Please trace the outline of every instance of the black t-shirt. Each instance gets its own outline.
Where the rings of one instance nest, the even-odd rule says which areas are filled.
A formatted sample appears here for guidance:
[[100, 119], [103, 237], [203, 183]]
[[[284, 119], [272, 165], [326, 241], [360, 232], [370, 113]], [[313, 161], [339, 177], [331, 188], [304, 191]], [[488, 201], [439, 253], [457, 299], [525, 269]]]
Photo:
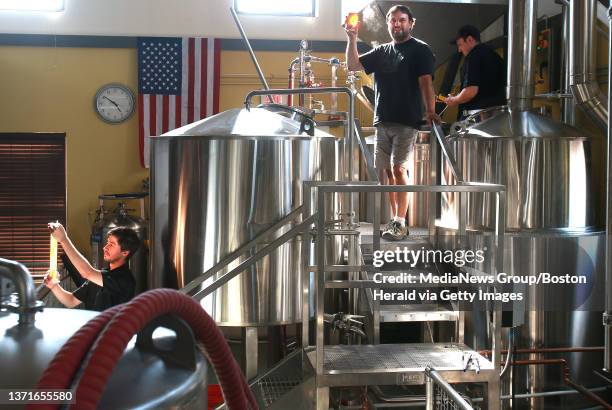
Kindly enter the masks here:
[[102, 271], [102, 275], [103, 287], [99, 286], [91, 281], [86, 281], [72, 294], [82, 302], [87, 310], [103, 311], [111, 307], [128, 301], [134, 296], [135, 290], [135, 280], [129, 268], [128, 263], [126, 263], [115, 269]]
[[489, 47], [483, 44], [477, 44], [466, 57], [461, 69], [462, 89], [471, 86], [479, 86], [478, 94], [470, 101], [459, 106], [460, 111], [467, 110], [481, 109], [506, 104], [505, 90], [506, 84], [505, 66], [501, 57], [493, 50]]
[[383, 122], [391, 122], [403, 124], [416, 128], [422, 123], [424, 111], [422, 95], [417, 78], [423, 75], [433, 75], [435, 58], [428, 45], [424, 42], [415, 38], [411, 38], [405, 42], [398, 44], [392, 42], [381, 45], [360, 56], [360, 61], [367, 74], [375, 73], [375, 110], [374, 125]]

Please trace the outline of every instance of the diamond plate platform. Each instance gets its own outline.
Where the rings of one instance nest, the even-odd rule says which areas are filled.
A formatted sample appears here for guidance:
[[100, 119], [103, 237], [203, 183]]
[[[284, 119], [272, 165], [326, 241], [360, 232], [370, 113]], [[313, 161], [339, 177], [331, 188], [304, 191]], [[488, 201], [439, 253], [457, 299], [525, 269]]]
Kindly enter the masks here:
[[[326, 385], [333, 386], [371, 384], [382, 385], [387, 384], [391, 385], [424, 384], [424, 371], [427, 366], [433, 367], [451, 383], [461, 381], [465, 382], [486, 381], [494, 368], [493, 363], [466, 345], [453, 343], [415, 343], [408, 344], [354, 345], [343, 345], [325, 346], [324, 353], [323, 374], [319, 376]], [[314, 350], [307, 353], [310, 363], [315, 367], [316, 355]]]
[[[324, 371], [329, 372], [348, 372], [377, 371], [381, 372], [394, 371], [414, 371], [423, 372], [426, 366], [430, 366], [439, 371], [446, 370], [459, 370], [463, 371], [466, 367], [466, 359], [471, 356], [473, 360], [478, 359], [480, 365], [480, 369], [493, 368], [492, 363], [476, 352], [464, 345], [458, 344], [437, 343], [433, 344], [425, 343], [418, 343], [414, 344], [350, 345], [325, 346]], [[467, 369], [476, 370], [475, 365], [471, 362]]]

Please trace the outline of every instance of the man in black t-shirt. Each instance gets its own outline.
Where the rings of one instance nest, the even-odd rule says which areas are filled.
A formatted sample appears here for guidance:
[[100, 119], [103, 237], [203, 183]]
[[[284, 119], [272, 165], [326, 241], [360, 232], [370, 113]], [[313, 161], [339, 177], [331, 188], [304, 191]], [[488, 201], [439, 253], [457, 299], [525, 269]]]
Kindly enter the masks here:
[[480, 43], [480, 33], [477, 28], [467, 25], [460, 28], [456, 37], [451, 43], [457, 45], [458, 49], [465, 57], [461, 70], [461, 91], [455, 96], [448, 96], [445, 101], [448, 106], [454, 106], [459, 105], [459, 118], [462, 119], [482, 109], [506, 104], [506, 98], [505, 94], [506, 84], [505, 66], [502, 58], [493, 50], [486, 45]]
[[[435, 96], [432, 83], [434, 67], [434, 55], [426, 43], [411, 36], [416, 20], [411, 10], [403, 5], [394, 5], [387, 13], [387, 27], [392, 41], [381, 45], [360, 56], [357, 49], [358, 24], [354, 26], [346, 24], [345, 28], [348, 38], [346, 57], [348, 69], [352, 71], [363, 70], [368, 74], [374, 73], [375, 91], [375, 109], [374, 124], [376, 128], [376, 165], [381, 183], [386, 175], [390, 185], [406, 185], [408, 181], [407, 169], [409, 156], [412, 151], [418, 128], [422, 123], [440, 120], [435, 111]], [[405, 217], [408, 209], [408, 193], [389, 193], [392, 218], [383, 233], [384, 239], [401, 240], [408, 234]]]
[[136, 251], [141, 243], [134, 229], [120, 227], [109, 230], [107, 242], [104, 248], [104, 261], [109, 263], [109, 269], [98, 270], [92, 267], [82, 254], [78, 252], [67, 235], [63, 226], [58, 223], [48, 223], [49, 229], [54, 237], [62, 246], [67, 257], [85, 281], [77, 290], [71, 293], [62, 288], [57, 279], [48, 273], [43, 282], [62, 304], [70, 308], [83, 304], [85, 309], [101, 311], [118, 304], [127, 302], [134, 296], [135, 288], [135, 280], [128, 266], [129, 259]]

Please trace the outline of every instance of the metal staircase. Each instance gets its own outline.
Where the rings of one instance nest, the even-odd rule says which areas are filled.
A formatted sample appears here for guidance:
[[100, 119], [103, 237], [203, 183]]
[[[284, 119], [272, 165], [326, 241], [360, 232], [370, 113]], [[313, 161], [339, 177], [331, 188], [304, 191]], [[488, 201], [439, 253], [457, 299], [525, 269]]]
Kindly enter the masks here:
[[[316, 266], [305, 266], [304, 272], [315, 271], [314, 299], [304, 297], [302, 343], [308, 366], [314, 370], [315, 391], [313, 408], [318, 410], [329, 409], [330, 387], [378, 385], [424, 385], [426, 369], [433, 368], [449, 383], [471, 383], [478, 382], [487, 384], [486, 400], [488, 408], [494, 410], [500, 407], [499, 395], [501, 311], [498, 303], [492, 313], [493, 354], [491, 360], [484, 358], [473, 349], [462, 343], [379, 344], [381, 317], [396, 321], [423, 320], [437, 313], [418, 305], [408, 308], [400, 305], [390, 309], [370, 298], [374, 335], [372, 344], [324, 346], [324, 291], [331, 288], [362, 289], [367, 293], [382, 287], [401, 288], [406, 287], [415, 288], [414, 284], [401, 285], [376, 283], [371, 275], [377, 272], [371, 265], [349, 261], [349, 266], [326, 265], [325, 260], [325, 237], [334, 233], [324, 228], [328, 217], [324, 212], [317, 212], [315, 235], [317, 261]], [[339, 193], [368, 193], [374, 196], [375, 208], [373, 226], [380, 226], [380, 212], [376, 204], [380, 204], [380, 194], [390, 192], [429, 192], [433, 193], [452, 192], [460, 193], [477, 192], [494, 192], [499, 198], [501, 211], [497, 218], [496, 231], [498, 250], [503, 249], [505, 188], [501, 185], [464, 183], [460, 185], [398, 186], [385, 186], [369, 183], [353, 183], [307, 182], [304, 187], [305, 208], [307, 216], [314, 207], [310, 202], [312, 190], [316, 189], [318, 201], [316, 209], [324, 209], [324, 195]], [[397, 242], [388, 243], [370, 230], [371, 246], [368, 242], [367, 227], [364, 226], [364, 235], [358, 235], [364, 257], [356, 259], [360, 261], [371, 260], [373, 253], [386, 247], [393, 249], [398, 246]], [[359, 279], [350, 276], [348, 280], [326, 280], [325, 273], [340, 270], [359, 273]], [[314, 305], [316, 328], [314, 338], [310, 338], [308, 322], [311, 301]], [[440, 319], [449, 319], [461, 322], [460, 314], [454, 309], [446, 309], [440, 312]], [[406, 246], [433, 246], [413, 237], [404, 242]], [[503, 260], [503, 252], [499, 251], [496, 256], [496, 267], [500, 267]], [[306, 274], [303, 278], [304, 295], [310, 292]], [[402, 266], [392, 266], [403, 271]], [[440, 131], [433, 127], [439, 137]]]
[[[428, 385], [428, 408], [433, 408], [433, 383], [445, 390], [446, 397], [452, 397], [454, 391], [446, 383], [487, 383], [485, 401], [490, 410], [500, 409], [500, 360], [501, 310], [499, 303], [495, 303], [491, 313], [492, 359], [488, 360], [462, 341], [462, 315], [456, 306], [413, 304], [388, 305], [374, 299], [372, 292], [377, 289], [389, 289], [431, 287], [431, 284], [381, 284], [374, 280], [374, 274], [392, 275], [412, 272], [405, 266], [389, 265], [382, 271], [372, 265], [374, 252], [402, 247], [432, 249], [435, 241], [435, 208], [430, 209], [429, 225], [425, 231], [415, 232], [404, 242], [388, 242], [381, 239], [376, 228], [380, 225], [380, 196], [392, 192], [418, 192], [430, 195], [429, 206], [435, 207], [436, 195], [448, 192], [456, 193], [460, 204], [458, 237], [453, 246], [462, 248], [461, 237], [465, 235], [466, 205], [462, 198], [469, 193], [490, 193], [498, 197], [499, 207], [494, 235], [496, 247], [494, 266], [498, 269], [503, 265], [503, 244], [505, 220], [505, 187], [499, 184], [463, 183], [446, 146], [443, 134], [437, 125], [432, 128], [436, 138], [431, 138], [431, 169], [438, 169], [436, 149], [440, 149], [444, 159], [450, 163], [457, 185], [420, 185], [392, 186], [380, 185], [373, 176], [373, 161], [357, 125], [349, 120], [347, 139], [357, 141], [365, 160], [369, 176], [366, 182], [304, 182], [302, 196], [304, 203], [259, 236], [254, 241], [243, 246], [186, 286], [181, 290], [199, 300], [222, 286], [282, 244], [298, 235], [302, 235], [302, 347], [264, 375], [255, 379], [251, 385], [263, 408], [283, 408], [280, 403], [291, 403], [292, 408], [313, 408], [327, 410], [330, 404], [330, 388], [348, 386], [397, 385], [401, 386]], [[372, 331], [368, 344], [325, 345], [325, 323], [337, 315], [324, 311], [324, 293], [330, 289], [349, 289], [349, 314], [359, 313], [354, 310], [360, 299], [368, 305]], [[387, 322], [410, 322], [449, 321], [455, 323], [456, 335], [453, 342], [439, 343], [380, 344], [380, 324]], [[238, 257], [296, 218], [302, 221], [258, 250], [232, 270], [204, 285], [206, 281]], [[348, 238], [348, 264], [331, 266], [326, 259], [327, 237], [338, 235]], [[354, 95], [347, 88], [327, 88], [314, 91], [304, 89], [255, 91], [247, 95], [247, 105], [252, 96], [263, 94], [346, 92], [350, 95], [349, 118], [353, 118]], [[357, 224], [354, 211], [356, 194], [366, 194], [374, 210], [372, 224]], [[328, 194], [348, 198], [340, 226], [332, 222], [339, 216], [326, 214], [325, 198]], [[416, 267], [413, 273], [428, 270], [434, 274], [440, 274], [437, 264]], [[332, 280], [325, 275], [332, 272], [348, 272], [347, 280]], [[315, 265], [311, 265], [311, 242], [307, 239], [311, 234], [314, 240]], [[354, 175], [352, 161], [348, 161], [350, 170], [349, 175]], [[362, 293], [363, 298], [355, 298], [355, 293]], [[353, 153], [351, 141], [347, 151]], [[309, 324], [314, 320], [314, 333]], [[315, 280], [311, 284], [311, 272]]]
[[[358, 312], [372, 314], [372, 324], [390, 323], [423, 322], [436, 322], [445, 321], [454, 323], [455, 333], [454, 341], [462, 342], [462, 323], [463, 316], [457, 303], [404, 303], [390, 302], [376, 303], [373, 294], [373, 289], [369, 288], [359, 294], [366, 299], [365, 307], [369, 307], [369, 312]], [[371, 223], [361, 223], [359, 230], [359, 242], [362, 259], [367, 270], [363, 272], [363, 278], [374, 283], [375, 275], [378, 274], [378, 281], [386, 282], [381, 286], [387, 289], [418, 289], [423, 290], [432, 286], [423, 284], [411, 284], [407, 286], [388, 284], [386, 278], [400, 274], [407, 274], [417, 277], [422, 273], [431, 273], [436, 276], [440, 276], [442, 267], [435, 263], [429, 264], [418, 264], [413, 267], [406, 264], [385, 264], [377, 269], [373, 264], [373, 239]], [[433, 250], [433, 246], [429, 240], [427, 228], [411, 228], [409, 236], [402, 241], [390, 241], [380, 238], [380, 251], [394, 251], [398, 248], [413, 250]], [[376, 326], [372, 329], [375, 340], [379, 340], [380, 326]]]

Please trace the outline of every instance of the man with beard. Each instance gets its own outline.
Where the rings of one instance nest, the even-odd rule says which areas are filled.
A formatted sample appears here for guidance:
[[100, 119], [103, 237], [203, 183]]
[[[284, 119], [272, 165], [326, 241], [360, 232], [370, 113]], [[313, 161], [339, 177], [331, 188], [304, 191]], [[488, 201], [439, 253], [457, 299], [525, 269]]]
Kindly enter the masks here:
[[[391, 7], [386, 16], [388, 31], [393, 41], [381, 45], [360, 56], [357, 49], [358, 24], [354, 26], [345, 25], [348, 40], [346, 54], [348, 69], [352, 71], [363, 70], [368, 74], [375, 73], [375, 108], [374, 125], [376, 129], [376, 165], [381, 183], [386, 175], [390, 185], [406, 185], [408, 181], [407, 169], [409, 156], [412, 151], [419, 126], [425, 122], [440, 121], [435, 111], [435, 96], [432, 83], [434, 64], [434, 56], [427, 43], [410, 36], [416, 22], [412, 11], [404, 5], [396, 5]], [[405, 217], [408, 209], [408, 193], [389, 193], [392, 218], [383, 232], [383, 238], [391, 240], [402, 240], [408, 233]]]
[[94, 310], [101, 311], [118, 304], [127, 302], [134, 296], [135, 288], [135, 280], [128, 266], [129, 259], [138, 249], [140, 242], [135, 231], [130, 228], [120, 227], [112, 229], [108, 232], [107, 242], [104, 248], [104, 261], [109, 264], [109, 269], [98, 270], [92, 267], [83, 255], [79, 253], [69, 238], [63, 226], [59, 223], [49, 223], [48, 226], [53, 236], [62, 246], [67, 257], [85, 281], [77, 290], [71, 293], [62, 288], [57, 279], [48, 273], [45, 277], [44, 283], [64, 306], [71, 308], [78, 306], [82, 303], [87, 310]]

